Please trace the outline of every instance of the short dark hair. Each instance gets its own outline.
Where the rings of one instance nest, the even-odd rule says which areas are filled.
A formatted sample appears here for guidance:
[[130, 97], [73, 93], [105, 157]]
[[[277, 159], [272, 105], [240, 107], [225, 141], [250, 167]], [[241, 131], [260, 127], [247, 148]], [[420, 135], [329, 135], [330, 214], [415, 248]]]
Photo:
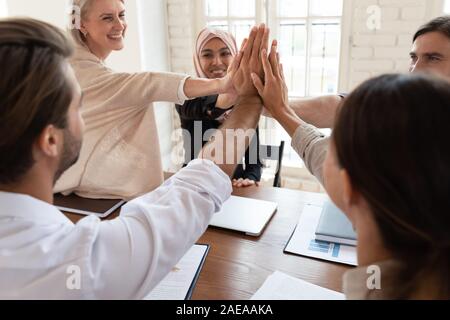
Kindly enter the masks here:
[[364, 83], [348, 96], [339, 113], [333, 135], [333, 139], [339, 164], [347, 171], [353, 185], [367, 201], [380, 231], [385, 245], [405, 266], [398, 278], [400, 283], [396, 287], [400, 290], [395, 298], [409, 298], [425, 275], [438, 275], [442, 291], [434, 292], [439, 298], [450, 299], [450, 286], [448, 274], [450, 267], [450, 156], [448, 123], [450, 119], [450, 84], [443, 80], [424, 75], [385, 75], [370, 80]]
[[72, 99], [73, 89], [66, 74], [66, 64], [73, 51], [73, 46], [61, 30], [47, 23], [31, 19], [8, 19], [0, 21], [0, 68], [1, 72], [0, 81], [0, 184], [8, 184], [17, 182], [33, 165], [32, 145], [45, 127], [52, 124], [59, 128], [65, 128], [67, 124], [67, 113]]
[[436, 18], [422, 26], [419, 29], [415, 34], [413, 38], [413, 42], [415, 41], [421, 36], [428, 33], [435, 32], [439, 32], [443, 34], [450, 39], [450, 15], [445, 15], [447, 16], [443, 16]]

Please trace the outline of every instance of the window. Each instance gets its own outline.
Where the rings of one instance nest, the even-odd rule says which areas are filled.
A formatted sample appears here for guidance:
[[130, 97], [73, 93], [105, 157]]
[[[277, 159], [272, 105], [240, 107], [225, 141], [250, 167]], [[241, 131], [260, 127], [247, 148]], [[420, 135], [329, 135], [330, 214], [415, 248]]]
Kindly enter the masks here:
[[444, 12], [448, 14], [450, 14], [450, 0], [445, 0], [444, 7]]
[[313, 96], [336, 93], [338, 85], [341, 31], [341, 21], [343, 6], [343, 0], [276, 0], [277, 7], [272, 6], [269, 16], [271, 19], [270, 26], [278, 36], [280, 43], [280, 53], [283, 58], [288, 87], [292, 96]]
[[[273, 37], [279, 40], [279, 49], [285, 70], [286, 79], [291, 97], [309, 97], [337, 93], [339, 82], [339, 70], [340, 62], [342, 17], [344, 0], [203, 0], [203, 9], [206, 26], [229, 31], [234, 34], [239, 45], [248, 34], [252, 26], [258, 23], [265, 22], [271, 29]], [[260, 128], [263, 133], [261, 137], [262, 143], [277, 145], [282, 139], [287, 142], [284, 158], [285, 166], [290, 167], [304, 166], [296, 153], [290, 146], [290, 137], [277, 122], [270, 119], [263, 119]]]
[[6, 0], [0, 0], [0, 18], [5, 17], [7, 17], [8, 13]]
[[205, 11], [206, 23], [208, 27], [219, 29], [231, 32], [236, 38], [237, 43], [239, 47], [245, 37], [247, 37], [252, 27], [261, 20], [256, 18], [257, 5], [261, 0], [205, 0]]

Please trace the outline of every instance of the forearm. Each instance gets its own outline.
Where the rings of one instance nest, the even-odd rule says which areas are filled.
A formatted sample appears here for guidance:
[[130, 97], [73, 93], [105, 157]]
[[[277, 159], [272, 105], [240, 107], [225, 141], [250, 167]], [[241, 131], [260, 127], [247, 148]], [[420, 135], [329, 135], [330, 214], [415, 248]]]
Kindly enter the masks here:
[[200, 97], [213, 95], [222, 93], [221, 90], [221, 84], [220, 79], [210, 79], [194, 78], [190, 78], [186, 80], [184, 87], [184, 92], [186, 96], [190, 99]]
[[331, 96], [326, 96], [315, 98], [302, 99], [290, 101], [290, 106], [294, 111], [297, 116], [307, 123], [311, 124], [318, 128], [333, 128], [337, 111], [338, 111], [342, 98], [336, 95], [329, 95]]
[[219, 94], [216, 104], [216, 108], [225, 109], [227, 109], [233, 106], [236, 102], [236, 101], [235, 97], [229, 94], [221, 94], [220, 96]]
[[232, 178], [237, 165], [243, 157], [256, 131], [262, 110], [262, 103], [259, 97], [244, 98], [235, 108], [231, 116], [221, 128], [214, 134], [211, 142], [205, 146], [200, 155], [200, 158], [212, 160], [227, 174]]
[[293, 137], [295, 133], [298, 128], [304, 121], [297, 116], [293, 109], [287, 106], [286, 107], [280, 108], [277, 113], [273, 115], [274, 117], [286, 131], [289, 135], [291, 137]]

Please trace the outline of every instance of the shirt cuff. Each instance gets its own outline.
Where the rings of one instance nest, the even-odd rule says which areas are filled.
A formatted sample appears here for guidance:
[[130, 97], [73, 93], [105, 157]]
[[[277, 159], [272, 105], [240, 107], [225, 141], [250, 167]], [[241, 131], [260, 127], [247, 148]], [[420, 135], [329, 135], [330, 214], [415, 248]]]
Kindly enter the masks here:
[[206, 159], [195, 159], [173, 177], [174, 178], [187, 181], [191, 184], [196, 186], [201, 189], [210, 194], [216, 204], [216, 212], [219, 210], [224, 202], [229, 199], [233, 191], [230, 177], [218, 166], [213, 161]]
[[188, 98], [185, 93], [184, 89], [186, 81], [190, 78], [190, 76], [186, 76], [180, 83], [178, 89], [178, 98], [180, 102], [180, 105], [182, 105], [187, 101], [193, 99]]

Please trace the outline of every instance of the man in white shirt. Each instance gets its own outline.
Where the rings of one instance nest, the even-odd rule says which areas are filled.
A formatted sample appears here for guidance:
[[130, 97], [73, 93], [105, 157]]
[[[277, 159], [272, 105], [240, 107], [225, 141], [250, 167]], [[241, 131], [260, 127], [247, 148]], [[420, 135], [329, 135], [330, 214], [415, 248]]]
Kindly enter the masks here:
[[[87, 217], [75, 225], [53, 206], [53, 186], [58, 177], [77, 160], [82, 141], [83, 125], [79, 110], [82, 104], [82, 94], [67, 59], [72, 54], [72, 48], [62, 32], [46, 23], [27, 19], [0, 20], [0, 64], [2, 72], [0, 81], [0, 299], [140, 299], [147, 295], [164, 277], [206, 230], [212, 216], [229, 197], [232, 191], [230, 179], [237, 163], [222, 164], [221, 156], [233, 151], [240, 160], [249, 144], [235, 145], [236, 137], [226, 138], [223, 144], [217, 139], [206, 146], [200, 157], [153, 192], [130, 202], [123, 207], [120, 218], [103, 223], [96, 217]], [[231, 129], [256, 129], [263, 105], [252, 83], [249, 73], [256, 72], [262, 76], [259, 52], [267, 47], [268, 31], [264, 26], [253, 30], [245, 47], [233, 64], [234, 82], [241, 100], [229, 121], [217, 132], [216, 137]], [[79, 274], [79, 281], [73, 281], [72, 274]]]

